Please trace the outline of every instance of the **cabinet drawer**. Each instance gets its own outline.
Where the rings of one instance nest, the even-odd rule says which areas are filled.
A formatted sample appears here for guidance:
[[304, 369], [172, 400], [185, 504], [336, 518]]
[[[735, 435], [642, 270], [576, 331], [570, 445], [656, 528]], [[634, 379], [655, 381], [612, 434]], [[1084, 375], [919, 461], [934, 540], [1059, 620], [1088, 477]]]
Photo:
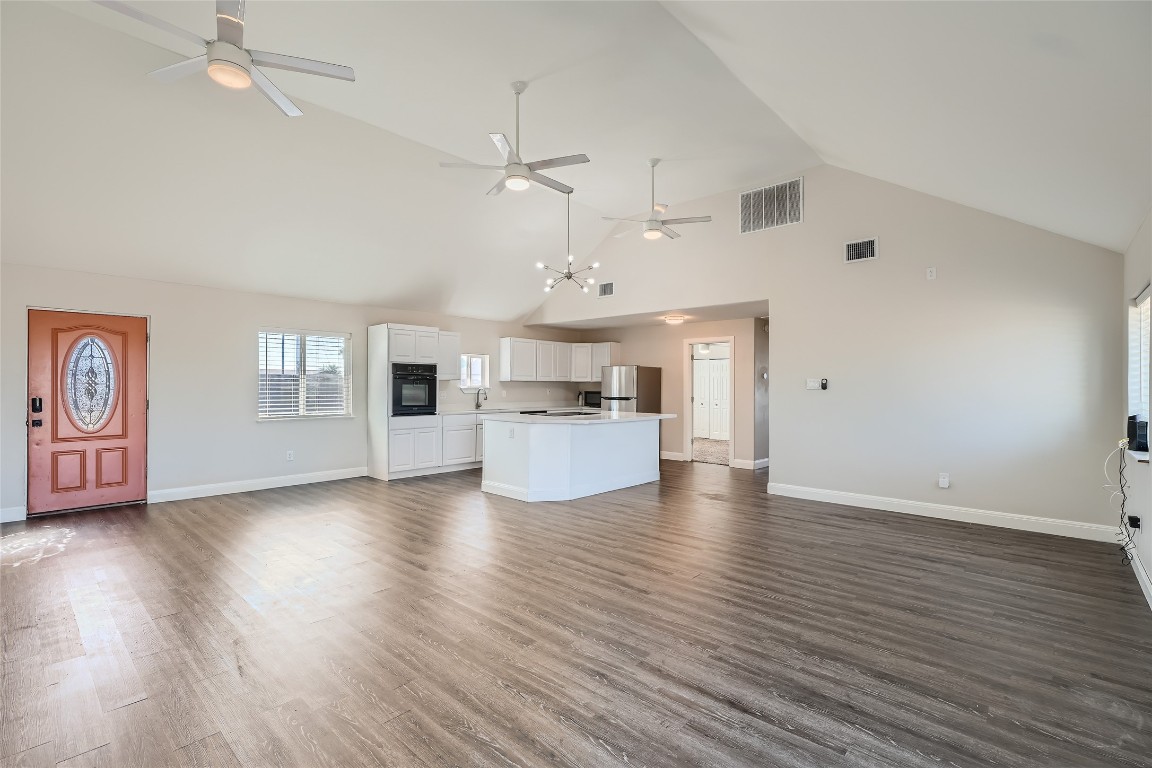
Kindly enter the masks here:
[[443, 427], [446, 428], [462, 426], [474, 426], [477, 422], [477, 415], [471, 414], [446, 414], [441, 417], [443, 421]]

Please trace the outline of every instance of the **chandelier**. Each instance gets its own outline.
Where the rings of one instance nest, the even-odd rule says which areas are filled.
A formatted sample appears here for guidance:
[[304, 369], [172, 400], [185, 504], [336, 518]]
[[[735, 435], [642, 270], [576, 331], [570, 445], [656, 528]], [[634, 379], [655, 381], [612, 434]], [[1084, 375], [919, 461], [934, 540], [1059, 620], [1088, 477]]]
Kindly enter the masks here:
[[544, 291], [549, 292], [558, 285], [566, 281], [571, 281], [574, 285], [579, 286], [585, 294], [589, 291], [588, 286], [595, 283], [595, 279], [591, 277], [578, 277], [584, 273], [600, 267], [598, 262], [582, 269], [573, 271], [574, 256], [571, 252], [570, 228], [571, 224], [570, 201], [571, 191], [565, 195], [567, 199], [567, 241], [568, 249], [567, 263], [563, 271], [550, 267], [541, 262], [536, 263], [537, 269], [544, 270], [555, 273], [556, 277], [549, 277], [546, 281]]

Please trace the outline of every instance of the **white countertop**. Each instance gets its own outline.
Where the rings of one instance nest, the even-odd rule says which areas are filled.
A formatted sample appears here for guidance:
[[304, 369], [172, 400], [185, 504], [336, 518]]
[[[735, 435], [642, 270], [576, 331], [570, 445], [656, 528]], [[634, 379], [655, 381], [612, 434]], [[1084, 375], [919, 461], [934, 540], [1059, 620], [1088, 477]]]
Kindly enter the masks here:
[[471, 405], [451, 405], [437, 410], [437, 415], [479, 414], [512, 413], [529, 410], [542, 411], [593, 410], [599, 409], [587, 409], [575, 404], [561, 404], [550, 403], [546, 404], [501, 405], [490, 407], [485, 405], [478, 410]]
[[644, 413], [617, 413], [598, 411], [584, 413], [577, 415], [558, 416], [554, 415], [486, 412], [481, 411], [478, 415], [485, 417], [485, 421], [495, 421], [517, 423], [570, 425], [597, 424], [660, 420], [677, 418], [676, 414]]

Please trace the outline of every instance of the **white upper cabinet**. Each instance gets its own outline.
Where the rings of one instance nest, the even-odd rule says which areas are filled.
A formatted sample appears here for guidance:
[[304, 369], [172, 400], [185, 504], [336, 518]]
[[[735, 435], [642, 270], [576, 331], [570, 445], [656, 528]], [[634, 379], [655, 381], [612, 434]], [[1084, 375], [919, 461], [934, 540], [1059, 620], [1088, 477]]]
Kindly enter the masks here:
[[592, 380], [592, 345], [588, 343], [575, 343], [571, 345], [571, 366], [570, 381], [585, 382]]
[[555, 352], [554, 356], [555, 364], [555, 368], [554, 372], [556, 381], [572, 381], [572, 344], [564, 342], [555, 342], [554, 345]]
[[590, 381], [601, 382], [602, 366], [620, 365], [620, 344], [616, 342], [601, 342], [592, 344], [592, 368]]
[[537, 381], [537, 344], [535, 340], [505, 337], [500, 339], [500, 381]]
[[539, 381], [552, 381], [557, 379], [556, 372], [556, 343], [548, 341], [536, 341], [537, 355], [537, 374], [536, 379]]
[[389, 328], [389, 361], [394, 362], [416, 362], [416, 334], [415, 330]]
[[423, 364], [435, 364], [439, 362], [438, 349], [438, 344], [439, 332], [436, 330], [419, 330], [415, 332], [415, 362]]
[[438, 336], [438, 345], [437, 376], [438, 380], [458, 380], [460, 376], [460, 357], [461, 351], [460, 334], [456, 332], [439, 331]]

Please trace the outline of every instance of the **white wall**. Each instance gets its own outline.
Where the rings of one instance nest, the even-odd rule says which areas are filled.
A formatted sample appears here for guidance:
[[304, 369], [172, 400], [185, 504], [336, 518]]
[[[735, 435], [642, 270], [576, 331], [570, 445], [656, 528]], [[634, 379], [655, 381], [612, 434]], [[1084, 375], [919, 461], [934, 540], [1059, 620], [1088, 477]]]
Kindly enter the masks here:
[[[174, 496], [177, 489], [319, 473], [327, 477], [362, 473], [366, 463], [366, 327], [382, 322], [419, 323], [462, 332], [462, 350], [497, 355], [499, 335], [520, 335], [567, 340], [575, 333], [523, 328], [516, 324], [498, 323], [387, 309], [311, 301], [4, 263], [0, 270], [0, 507], [9, 511], [25, 504], [27, 308], [35, 307], [149, 316], [151, 337], [149, 368], [149, 493]], [[255, 416], [257, 384], [256, 333], [263, 326], [344, 332], [352, 335], [353, 418], [258, 422]], [[494, 383], [493, 402], [575, 402], [577, 384]], [[461, 393], [456, 382], [441, 382], [446, 404], [471, 402], [472, 396]], [[285, 452], [294, 449], [296, 460], [287, 463]]]
[[[590, 303], [562, 295], [542, 306], [531, 322], [579, 321], [607, 314], [623, 316], [765, 300], [771, 301], [770, 367], [771, 480], [784, 485], [1102, 525], [1112, 521], [1098, 481], [1101, 461], [1115, 446], [1116, 418], [1123, 396], [1123, 323], [1115, 301], [1121, 290], [1123, 262], [1119, 254], [828, 165], [805, 173], [805, 222], [751, 235], [739, 235], [737, 191], [674, 206], [676, 216], [713, 215], [712, 224], [693, 225], [678, 241], [608, 238], [592, 256], [602, 264], [601, 279], [615, 281], [615, 297]], [[880, 256], [875, 262], [846, 265], [842, 260], [844, 242], [877, 236]], [[806, 377], [829, 378], [828, 391], [805, 391]], [[936, 488], [937, 473], [950, 472], [952, 488]], [[927, 267], [936, 267], [938, 279], [926, 281]]]
[[[1142, 517], [1142, 527], [1135, 534], [1139, 559], [1136, 564], [1144, 573], [1144, 583], [1146, 587], [1152, 586], [1152, 513], [1152, 472], [1149, 465], [1129, 462], [1127, 474], [1131, 485], [1126, 512]], [[1122, 305], [1126, 323], [1128, 301], [1137, 296], [1152, 279], [1152, 213], [1151, 211], [1124, 256], [1124, 301]], [[1123, 422], [1118, 435], [1124, 435]], [[1148, 598], [1152, 603], [1152, 593]]]

